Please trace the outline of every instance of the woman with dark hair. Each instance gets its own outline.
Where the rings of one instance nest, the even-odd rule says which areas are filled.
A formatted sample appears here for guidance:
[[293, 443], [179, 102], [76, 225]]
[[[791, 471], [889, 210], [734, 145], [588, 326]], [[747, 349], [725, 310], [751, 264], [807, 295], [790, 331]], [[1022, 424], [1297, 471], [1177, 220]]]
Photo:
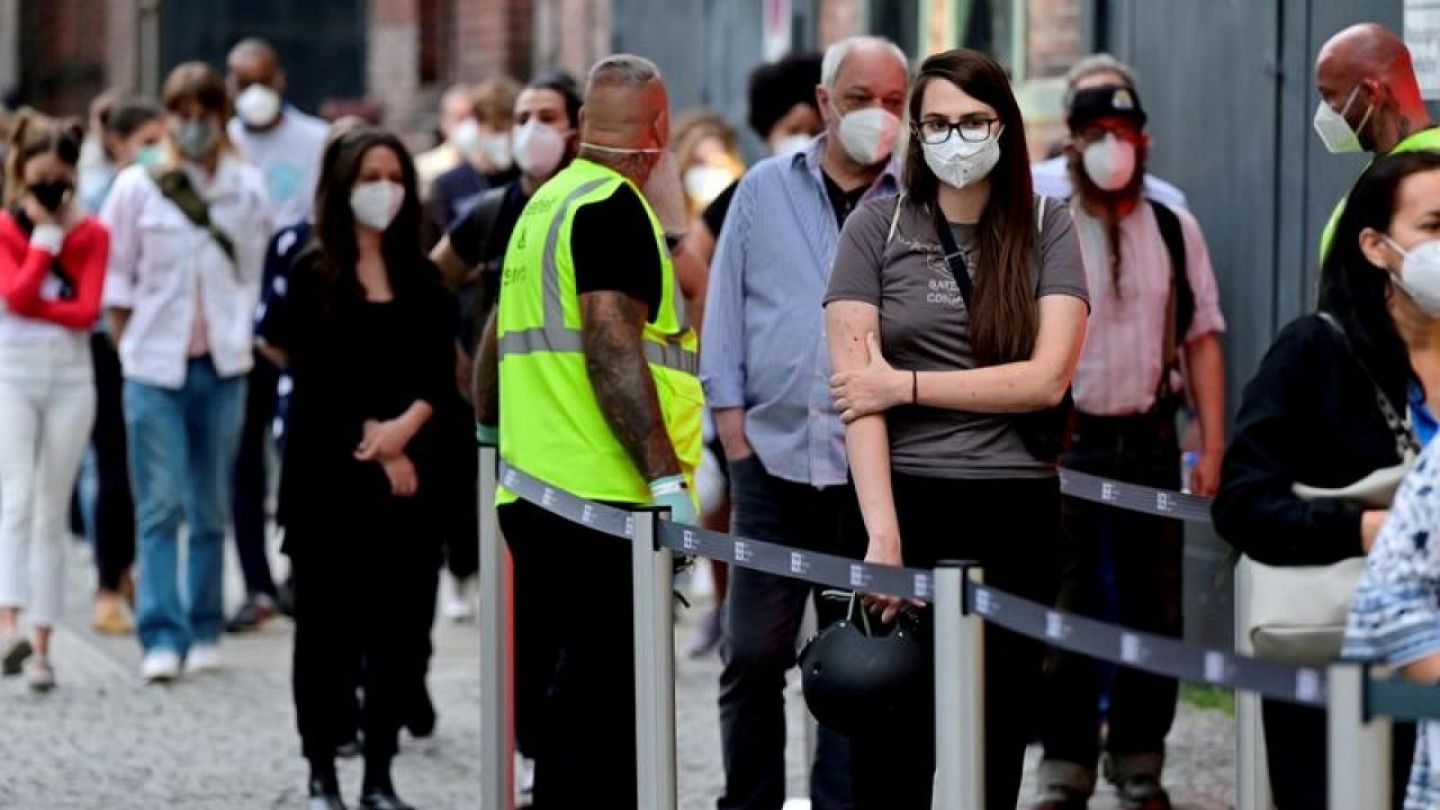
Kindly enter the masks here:
[[[909, 96], [910, 142], [904, 176], [908, 194], [864, 204], [844, 225], [827, 299], [826, 321], [834, 369], [832, 392], [845, 423], [848, 457], [856, 489], [871, 562], [931, 568], [940, 559], [976, 559], [990, 585], [1044, 604], [1053, 603], [1058, 585], [1060, 498], [1056, 462], [1063, 419], [1036, 417], [1064, 403], [1083, 340], [1087, 307], [1086, 278], [1066, 205], [1033, 196], [1023, 120], [1003, 68], [983, 53], [961, 49], [932, 56], [922, 64]], [[986, 807], [1015, 807], [1044, 645], [998, 629], [986, 635]], [[861, 808], [929, 808], [934, 765], [933, 722], [926, 697], [919, 710], [853, 738], [856, 800]], [[903, 608], [897, 599], [870, 598], [888, 622]]]
[[[55, 686], [55, 676], [49, 657], [51, 633], [61, 611], [68, 507], [96, 410], [88, 336], [98, 316], [109, 246], [109, 231], [83, 211], [76, 197], [76, 171], [84, 131], [78, 122], [60, 122], [33, 115], [22, 118], [15, 129], [6, 166], [7, 209], [0, 213], [0, 404], [0, 610], [0, 675], [18, 675], [27, 656], [36, 655], [28, 670], [29, 686], [41, 692]], [[18, 623], [23, 608], [34, 628], [34, 645], [22, 636]]]
[[[1293, 492], [1297, 483], [1324, 488], [1344, 488], [1374, 471], [1402, 463], [1400, 445], [1429, 440], [1435, 429], [1430, 405], [1440, 400], [1440, 286], [1435, 273], [1414, 271], [1424, 263], [1404, 258], [1413, 248], [1440, 235], [1440, 155], [1420, 151], [1383, 158], [1365, 173], [1351, 192], [1322, 269], [1318, 313], [1300, 317], [1281, 332], [1245, 389], [1213, 510], [1215, 526], [1224, 539], [1253, 560], [1269, 566], [1322, 566], [1367, 554], [1388, 514], [1335, 498], [1306, 500]], [[1263, 713], [1272, 791], [1279, 810], [1326, 807], [1326, 725], [1324, 710], [1265, 700]], [[1414, 730], [1397, 726], [1394, 751], [1396, 803], [1402, 798]], [[1408, 413], [1414, 436], [1396, 434], [1377, 402], [1377, 386], [1396, 415]]]
[[293, 563], [295, 598], [294, 694], [303, 752], [310, 764], [310, 806], [319, 810], [343, 808], [334, 767], [335, 747], [348, 739], [356, 682], [362, 684], [365, 775], [360, 807], [369, 810], [402, 810], [409, 807], [396, 796], [389, 773], [408, 699], [421, 676], [440, 558], [440, 534], [434, 500], [440, 490], [433, 414], [452, 383], [455, 305], [419, 245], [420, 209], [412, 160], [395, 135], [362, 129], [341, 137], [329, 183], [316, 200], [316, 243], [295, 261], [283, 306], [267, 310], [262, 328], [271, 354], [285, 360], [294, 383], [281, 478], [281, 514], [287, 529], [284, 549]]

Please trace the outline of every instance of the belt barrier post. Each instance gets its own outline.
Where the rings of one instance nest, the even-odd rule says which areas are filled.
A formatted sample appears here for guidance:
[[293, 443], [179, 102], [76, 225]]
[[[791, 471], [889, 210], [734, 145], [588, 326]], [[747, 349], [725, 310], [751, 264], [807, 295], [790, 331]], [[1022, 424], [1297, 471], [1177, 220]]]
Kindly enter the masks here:
[[676, 810], [677, 805], [672, 592], [673, 563], [671, 553], [658, 544], [659, 511], [646, 510], [635, 513], [632, 555], [637, 761], [637, 783], [639, 810]]
[[510, 613], [511, 572], [504, 542], [499, 530], [495, 501], [498, 478], [498, 450], [491, 446], [481, 446], [479, 450], [479, 509], [478, 514], [480, 541], [480, 604], [479, 621], [481, 676], [481, 809], [486, 810], [512, 810], [514, 797], [512, 739], [512, 717], [507, 709], [513, 702], [509, 697], [514, 678], [510, 660], [512, 629]]
[[[1262, 725], [1261, 697], [1258, 693], [1236, 690], [1236, 810], [1269, 810], [1273, 808]], [[1254, 655], [1248, 632], [1252, 587], [1251, 568], [1243, 557], [1234, 568], [1234, 604], [1235, 650], [1245, 655]]]
[[1367, 719], [1365, 692], [1367, 673], [1363, 666], [1355, 664], [1334, 664], [1328, 670], [1328, 805], [1335, 808], [1382, 808], [1390, 806], [1390, 722]]
[[981, 570], [970, 563], [942, 560], [934, 571], [934, 622], [936, 734], [936, 774], [935, 807], [939, 810], [984, 810], [984, 629], [982, 617], [968, 608], [966, 596], [970, 587], [981, 581]]

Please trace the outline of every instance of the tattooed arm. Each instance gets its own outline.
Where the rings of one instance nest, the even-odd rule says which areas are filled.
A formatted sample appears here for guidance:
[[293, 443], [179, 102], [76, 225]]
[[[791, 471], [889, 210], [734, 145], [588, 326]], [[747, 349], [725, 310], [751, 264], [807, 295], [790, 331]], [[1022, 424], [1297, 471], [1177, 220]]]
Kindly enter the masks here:
[[665, 427], [652, 375], [644, 356], [641, 337], [646, 318], [646, 305], [622, 292], [598, 291], [581, 294], [582, 341], [588, 375], [602, 411], [616, 437], [629, 453], [646, 481], [681, 474], [681, 468]]

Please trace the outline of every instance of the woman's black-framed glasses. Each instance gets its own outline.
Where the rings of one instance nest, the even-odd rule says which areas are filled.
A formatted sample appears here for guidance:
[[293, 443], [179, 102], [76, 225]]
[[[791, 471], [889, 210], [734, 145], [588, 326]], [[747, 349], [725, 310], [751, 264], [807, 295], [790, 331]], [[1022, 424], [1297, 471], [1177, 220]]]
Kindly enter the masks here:
[[978, 143], [986, 141], [996, 129], [996, 125], [1001, 122], [997, 117], [968, 116], [955, 122], [939, 117], [928, 118], [921, 121], [917, 131], [922, 142], [927, 145], [939, 145], [948, 141], [953, 133], [957, 133], [962, 141], [970, 143]]

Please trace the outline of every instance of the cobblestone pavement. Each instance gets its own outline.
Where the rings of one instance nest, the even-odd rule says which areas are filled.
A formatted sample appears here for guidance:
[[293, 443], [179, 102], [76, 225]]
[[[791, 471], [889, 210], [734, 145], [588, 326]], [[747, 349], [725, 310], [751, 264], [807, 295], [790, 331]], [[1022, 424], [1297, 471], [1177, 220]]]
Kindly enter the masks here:
[[[255, 810], [304, 807], [306, 768], [299, 755], [290, 690], [291, 629], [288, 620], [274, 620], [257, 634], [227, 637], [222, 647], [226, 665], [221, 672], [185, 679], [170, 686], [144, 686], [138, 674], [140, 652], [135, 639], [98, 638], [89, 628], [91, 564], [79, 548], [70, 558], [66, 621], [58, 632], [52, 656], [61, 686], [48, 696], [31, 694], [21, 679], [0, 681], [0, 808], [7, 810], [125, 810]], [[430, 683], [440, 720], [435, 738], [418, 742], [404, 737], [394, 773], [399, 793], [422, 810], [476, 808], [479, 802], [479, 716], [478, 641], [473, 625], [459, 626], [439, 622]], [[352, 804], [358, 796], [361, 767], [359, 761], [341, 761], [341, 782]], [[233, 602], [241, 593], [232, 559], [227, 591]]]

